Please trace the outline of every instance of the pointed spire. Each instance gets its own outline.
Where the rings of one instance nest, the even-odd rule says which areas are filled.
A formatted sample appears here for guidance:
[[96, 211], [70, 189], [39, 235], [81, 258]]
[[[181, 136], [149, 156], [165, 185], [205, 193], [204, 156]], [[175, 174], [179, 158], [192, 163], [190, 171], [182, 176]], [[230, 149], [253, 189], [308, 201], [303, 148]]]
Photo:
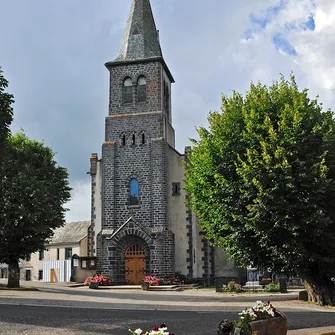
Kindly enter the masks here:
[[162, 53], [159, 41], [158, 32], [155, 23], [150, 3], [150, 0], [133, 0], [122, 43], [119, 57], [114, 61], [126, 61], [146, 59], [158, 57], [162, 58]]

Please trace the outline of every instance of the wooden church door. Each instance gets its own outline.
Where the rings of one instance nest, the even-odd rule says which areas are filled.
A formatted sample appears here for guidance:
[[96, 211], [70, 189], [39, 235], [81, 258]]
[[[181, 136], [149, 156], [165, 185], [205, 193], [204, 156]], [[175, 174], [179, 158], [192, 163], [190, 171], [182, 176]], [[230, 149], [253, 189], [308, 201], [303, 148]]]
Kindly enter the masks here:
[[136, 244], [134, 244], [127, 249], [125, 253], [125, 279], [128, 284], [140, 284], [146, 276], [146, 253], [145, 249]]

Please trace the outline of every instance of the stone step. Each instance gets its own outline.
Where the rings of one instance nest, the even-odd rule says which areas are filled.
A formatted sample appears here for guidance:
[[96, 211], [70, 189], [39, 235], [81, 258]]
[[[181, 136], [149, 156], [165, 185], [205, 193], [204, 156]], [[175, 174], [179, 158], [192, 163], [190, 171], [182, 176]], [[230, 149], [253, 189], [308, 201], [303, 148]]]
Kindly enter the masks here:
[[183, 289], [180, 286], [176, 285], [163, 285], [159, 286], [151, 286], [149, 287], [149, 291], [180, 291]]
[[247, 286], [243, 286], [242, 288], [247, 291], [264, 291], [264, 289], [262, 285], [255, 285], [253, 286], [249, 285], [245, 285]]
[[[116, 285], [112, 286], [99, 286], [99, 290], [133, 290], [141, 289], [141, 285]], [[81, 286], [85, 288], [88, 288], [88, 286], [84, 286], [83, 283]], [[78, 287], [76, 286], [67, 286], [70, 287]]]
[[198, 289], [202, 288], [200, 287], [203, 287], [198, 284], [180, 284], [182, 285], [178, 285], [184, 290]]

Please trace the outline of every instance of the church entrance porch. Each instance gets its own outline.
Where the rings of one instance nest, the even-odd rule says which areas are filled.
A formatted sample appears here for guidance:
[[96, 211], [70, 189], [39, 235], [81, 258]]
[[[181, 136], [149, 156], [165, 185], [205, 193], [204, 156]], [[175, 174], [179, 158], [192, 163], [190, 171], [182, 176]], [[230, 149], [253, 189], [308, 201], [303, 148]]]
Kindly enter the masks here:
[[152, 259], [151, 250], [153, 250], [152, 241], [145, 231], [141, 229], [139, 225], [135, 225], [134, 222], [128, 222], [126, 226], [122, 227], [114, 236], [105, 240], [107, 242], [108, 258], [108, 262], [105, 264], [100, 264], [98, 270], [103, 273], [111, 276], [116, 281], [118, 285], [137, 285], [141, 283], [147, 274], [150, 274], [150, 260]]
[[[129, 284], [136, 285], [140, 284], [147, 275], [155, 275], [163, 277], [171, 277], [175, 274], [174, 261], [174, 234], [168, 229], [162, 226], [150, 227], [146, 227], [139, 223], [131, 216], [128, 220], [111, 234], [101, 234], [99, 237], [97, 264], [98, 271], [112, 277], [118, 285], [122, 285]], [[104, 249], [107, 255], [103, 256]]]
[[125, 277], [127, 284], [140, 284], [144, 279], [146, 275], [146, 250], [137, 244], [133, 244], [126, 249], [125, 256]]

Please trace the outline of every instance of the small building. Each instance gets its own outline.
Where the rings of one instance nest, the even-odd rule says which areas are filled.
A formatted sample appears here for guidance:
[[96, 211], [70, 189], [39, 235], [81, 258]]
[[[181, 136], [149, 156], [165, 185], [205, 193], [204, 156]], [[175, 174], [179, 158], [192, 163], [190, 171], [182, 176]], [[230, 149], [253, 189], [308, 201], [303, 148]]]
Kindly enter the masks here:
[[20, 261], [20, 279], [28, 281], [60, 282], [67, 282], [71, 280], [78, 281], [83, 281], [87, 276], [95, 273], [95, 259], [87, 259], [87, 246], [89, 221], [81, 221], [79, 222], [70, 222], [55, 230], [54, 235], [48, 244], [46, 244], [46, 249], [27, 256], [26, 259]]

